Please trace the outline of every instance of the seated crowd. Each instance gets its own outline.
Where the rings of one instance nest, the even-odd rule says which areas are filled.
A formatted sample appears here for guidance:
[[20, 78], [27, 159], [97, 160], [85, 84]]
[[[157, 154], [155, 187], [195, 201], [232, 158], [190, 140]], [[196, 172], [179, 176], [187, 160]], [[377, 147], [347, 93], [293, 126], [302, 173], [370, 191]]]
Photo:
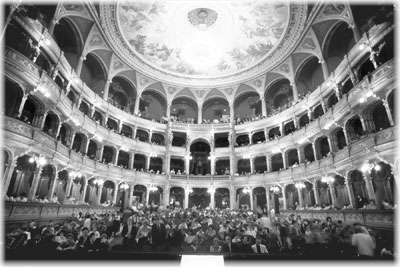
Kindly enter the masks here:
[[123, 213], [89, 214], [73, 216], [58, 225], [51, 221], [47, 224], [39, 227], [36, 222], [32, 221], [19, 228], [14, 229], [6, 235], [7, 255], [41, 255], [45, 257], [53, 253], [77, 253], [73, 255], [105, 255], [108, 251], [131, 252], [142, 253], [146, 252], [195, 254], [214, 253], [247, 255], [254, 254], [268, 254], [273, 256], [329, 259], [376, 258], [393, 259], [393, 236], [366, 227], [358, 223], [347, 225], [339, 220], [335, 222], [329, 217], [324, 220], [307, 220], [295, 215], [285, 216], [278, 215], [271, 220], [265, 213], [254, 212], [247, 209], [234, 210], [228, 209], [183, 209], [179, 207], [148, 207], [140, 205], [126, 209]]

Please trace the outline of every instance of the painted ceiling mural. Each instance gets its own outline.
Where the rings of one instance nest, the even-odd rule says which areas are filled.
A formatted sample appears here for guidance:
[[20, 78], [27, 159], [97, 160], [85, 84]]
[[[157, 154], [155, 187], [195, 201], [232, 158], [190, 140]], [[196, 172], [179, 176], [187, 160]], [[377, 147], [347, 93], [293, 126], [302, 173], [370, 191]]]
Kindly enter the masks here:
[[287, 27], [289, 16], [289, 7], [287, 3], [283, 3], [261, 1], [257, 2], [253, 1], [196, 1], [130, 1], [118, 3], [118, 19], [120, 29], [124, 37], [136, 54], [150, 64], [167, 71], [179, 74], [190, 75], [198, 77], [214, 77], [234, 73], [253, 66], [264, 59], [279, 42]]

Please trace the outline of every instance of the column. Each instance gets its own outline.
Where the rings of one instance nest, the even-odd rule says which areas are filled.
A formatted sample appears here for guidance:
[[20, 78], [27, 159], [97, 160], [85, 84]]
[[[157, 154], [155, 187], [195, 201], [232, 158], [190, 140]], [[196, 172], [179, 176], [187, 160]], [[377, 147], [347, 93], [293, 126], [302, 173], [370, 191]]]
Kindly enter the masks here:
[[233, 122], [234, 120], [234, 104], [232, 103], [231, 102], [229, 106], [230, 110], [230, 122]]
[[60, 121], [58, 125], [54, 136], [55, 136], [56, 139], [58, 137], [62, 126], [62, 122]]
[[325, 80], [327, 80], [329, 77], [329, 72], [327, 64], [325, 60], [321, 57], [321, 59], [319, 61], [320, 65], [321, 63], [324, 79]]
[[235, 189], [236, 188], [232, 187], [229, 189], [230, 195], [230, 209], [236, 209], [236, 194]]
[[69, 196], [71, 195], [71, 190], [73, 182], [73, 178], [75, 177], [69, 177], [68, 180], [65, 193], [66, 195], [67, 196], [63, 198], [65, 199]]
[[342, 86], [339, 84], [335, 84], [334, 87], [335, 93], [338, 100], [339, 102], [342, 97], [341, 91], [342, 87], [341, 89]]
[[294, 81], [291, 81], [290, 83], [293, 93], [293, 98], [296, 103], [299, 99], [298, 98], [298, 90], [296, 85]]
[[198, 124], [201, 124], [202, 120], [202, 107], [199, 102], [198, 112], [198, 116], [197, 121]]
[[42, 170], [42, 166], [38, 166], [40, 167], [37, 167], [34, 173], [33, 181], [28, 194], [28, 200], [33, 200], [36, 194], [38, 187], [40, 179], [41, 172]]
[[128, 169], [133, 169], [134, 162], [134, 158], [135, 154], [132, 152], [129, 153], [129, 158]]
[[335, 208], [337, 205], [337, 198], [335, 192], [335, 188], [333, 183], [329, 183], [329, 189], [331, 197], [332, 203], [332, 204]]
[[354, 194], [353, 189], [350, 182], [348, 178], [346, 179], [345, 180], [345, 185], [348, 193], [350, 204], [353, 208], [356, 208], [356, 203]]
[[82, 69], [83, 63], [86, 59], [86, 58], [82, 53], [81, 57], [79, 57], [75, 70], [75, 72], [78, 78], [79, 77], [80, 77]]
[[361, 34], [358, 26], [354, 21], [349, 25], [353, 32], [354, 40], [355, 38], [355, 43], [357, 43], [361, 38]]
[[330, 137], [329, 136], [328, 134], [327, 139], [329, 147], [331, 153], [335, 152], [337, 150], [334, 150], [332, 142]]
[[315, 161], [319, 160], [320, 157], [319, 156], [318, 150], [317, 149], [315, 143], [312, 143], [312, 146], [314, 154]]
[[164, 204], [163, 202], [164, 207], [167, 207], [169, 204], [170, 194], [169, 189], [170, 191], [169, 185], [165, 185], [163, 193], [163, 198]]
[[215, 207], [215, 189], [211, 189], [213, 190], [210, 192], [210, 201], [211, 209], [214, 209]]
[[13, 161], [10, 165], [8, 171], [5, 176], [4, 186], [1, 188], [3, 189], [2, 194], [4, 197], [7, 193], [8, 189], [12, 176], [13, 173], [16, 166], [17, 166], [17, 163], [14, 159]]
[[282, 154], [283, 163], [283, 167], [284, 169], [288, 168], [288, 163], [286, 158], [285, 153], [282, 152], [281, 154]]
[[267, 117], [267, 111], [266, 104], [264, 96], [262, 98], [261, 96], [262, 111], [262, 115], [263, 117]]
[[103, 187], [103, 183], [97, 185], [98, 187], [97, 193], [98, 191], [96, 203], [98, 205], [102, 204], [100, 203], [101, 199], [102, 191]]
[[248, 134], [249, 142], [250, 145], [253, 144], [253, 140], [252, 139], [253, 133], [250, 133]]
[[189, 192], [190, 188], [188, 187], [186, 187], [185, 191], [185, 195], [183, 208], [186, 209], [190, 207], [188, 207], [189, 201]]
[[305, 160], [304, 149], [303, 149], [300, 147], [296, 147], [298, 154], [298, 156], [299, 164], [303, 163]]
[[216, 160], [214, 154], [215, 153], [211, 153], [210, 157], [211, 171], [211, 175], [216, 175], [215, 168]]
[[284, 128], [284, 123], [283, 122], [279, 124], [279, 129], [281, 136], [284, 136], [285, 135]]
[[365, 133], [369, 133], [370, 131], [370, 130], [367, 123], [366, 124], [366, 119], [364, 118], [360, 115], [359, 117], [362, 125], [363, 130]]
[[187, 152], [187, 155], [185, 157], [185, 171], [188, 176], [189, 174], [190, 158], [189, 152]]
[[283, 200], [284, 204], [283, 202], [284, 206], [284, 210], [287, 210], [287, 204], [286, 189], [285, 191], [286, 186], [285, 184], [282, 188]]
[[83, 186], [83, 190], [80, 198], [81, 202], [85, 202], [86, 195], [87, 191], [88, 183], [88, 178], [85, 177]]
[[267, 215], [270, 220], [271, 218], [270, 209], [271, 205], [270, 196], [271, 196], [270, 191], [268, 186], [263, 187], [265, 188], [266, 194], [266, 199], [267, 211]]
[[97, 149], [96, 154], [96, 159], [101, 162], [102, 160], [104, 148], [104, 146], [101, 146]]
[[304, 202], [303, 200], [302, 189], [300, 188], [297, 189], [299, 198], [299, 203], [300, 207], [304, 207]]
[[70, 141], [69, 146], [70, 149], [72, 149], [73, 144], [76, 133], [74, 131], [71, 135], [71, 137], [69, 141]]
[[323, 110], [323, 113], [326, 113], [327, 111], [327, 107], [323, 99], [321, 99], [320, 102], [321, 106]]
[[140, 95], [138, 92], [138, 95], [135, 100], [134, 113], [135, 115], [139, 114], [139, 109], [140, 99]]
[[17, 117], [20, 118], [22, 114], [23, 109], [26, 101], [28, 99], [28, 95], [25, 94], [22, 98], [21, 101], [18, 111]]
[[127, 205], [130, 209], [132, 206], [132, 201], [134, 189], [134, 184], [130, 184], [129, 187], [128, 203]]
[[58, 20], [54, 18], [52, 18], [49, 23], [48, 28], [48, 32], [50, 36], [53, 36], [54, 31], [55, 27], [58, 23]]
[[108, 99], [110, 85], [112, 82], [112, 80], [111, 79], [107, 79], [106, 83], [104, 87], [103, 94], [103, 98], [106, 102]]
[[314, 118], [312, 110], [309, 108], [308, 107], [307, 115], [309, 119], [309, 121], [312, 121]]
[[149, 154], [146, 159], [146, 169], [144, 170], [149, 171], [151, 158]]
[[48, 113], [48, 111], [45, 111], [41, 113], [40, 112], [37, 120], [37, 124], [36, 125], [41, 129], [43, 129], [46, 117]]
[[394, 126], [394, 120], [391, 112], [390, 109], [389, 105], [386, 99], [382, 99], [383, 104], [385, 108], [387, 116], [389, 120], [391, 126]]
[[114, 194], [113, 195], [112, 205], [115, 206], [116, 206], [117, 197], [118, 193], [118, 186], [115, 182]]
[[344, 137], [345, 137], [346, 145], [350, 144], [349, 143], [349, 137], [347, 131], [345, 127], [341, 128], [343, 129]]
[[316, 180], [313, 185], [313, 190], [316, 204], [319, 205], [320, 205], [320, 198], [317, 187], [316, 186], [317, 182], [316, 184]]
[[254, 158], [252, 157], [249, 159], [250, 163], [250, 173], [255, 173], [254, 160]]
[[50, 200], [52, 198], [55, 191], [55, 189], [58, 183], [57, 174], [58, 174], [56, 170], [55, 173], [55, 174], [51, 181], [50, 188], [49, 193], [48, 191], [47, 198]]
[[271, 154], [267, 154], [266, 156], [265, 154], [266, 159], [267, 169], [268, 172], [271, 172], [272, 170], [272, 156]]
[[149, 205], [149, 201], [150, 191], [149, 192], [150, 186], [148, 186], [150, 185], [146, 186], [146, 205]]
[[117, 149], [116, 148], [114, 155], [113, 153], [112, 164], [116, 166], [117, 166], [119, 154], [119, 151], [121, 150]]
[[250, 198], [250, 210], [254, 210], [255, 209], [254, 206], [253, 193], [253, 189], [254, 188], [250, 187], [250, 194], [249, 192]]
[[370, 200], [375, 200], [375, 195], [372, 182], [372, 178], [369, 174], [365, 174], [364, 177], [364, 179], [366, 187], [368, 198]]

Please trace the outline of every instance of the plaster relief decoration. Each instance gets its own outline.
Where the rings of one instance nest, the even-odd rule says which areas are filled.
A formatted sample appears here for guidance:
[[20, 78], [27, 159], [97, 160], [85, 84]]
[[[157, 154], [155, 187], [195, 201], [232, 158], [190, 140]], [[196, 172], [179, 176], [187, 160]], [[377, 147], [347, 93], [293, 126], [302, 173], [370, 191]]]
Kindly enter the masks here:
[[236, 72], [253, 66], [263, 60], [274, 48], [280, 41], [288, 25], [289, 13], [289, 6], [286, 2], [246, 1], [219, 2], [207, 1], [129, 1], [120, 3], [117, 10], [120, 28], [123, 36], [136, 54], [147, 62], [172, 73], [199, 76], [217, 76]]

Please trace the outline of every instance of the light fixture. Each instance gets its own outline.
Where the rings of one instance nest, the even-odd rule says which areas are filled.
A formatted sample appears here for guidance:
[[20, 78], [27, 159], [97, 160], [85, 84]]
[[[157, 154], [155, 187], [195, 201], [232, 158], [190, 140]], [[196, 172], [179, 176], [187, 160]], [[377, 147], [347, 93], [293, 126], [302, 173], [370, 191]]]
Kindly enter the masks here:
[[325, 175], [325, 177], [324, 175], [321, 179], [321, 182], [329, 184], [334, 182], [334, 178], [330, 176]]
[[215, 189], [213, 188], [209, 189], [207, 189], [207, 192], [210, 194], [214, 194], [215, 193]]
[[281, 190], [280, 189], [278, 186], [274, 185], [269, 188], [271, 192], [276, 193], [277, 193]]
[[155, 153], [150, 153], [149, 157], [152, 158], [158, 157], [157, 156], [157, 154]]
[[71, 171], [69, 174], [69, 176], [74, 178], [74, 179], [82, 176], [83, 175], [79, 172], [75, 171]]
[[99, 186], [104, 184], [104, 180], [100, 179], [95, 179], [93, 182], [94, 184], [99, 185]]
[[247, 187], [249, 186], [246, 187], [241, 191], [245, 194], [249, 194], [251, 191], [249, 187]]
[[191, 193], [193, 193], [193, 189], [191, 187], [188, 192]]
[[151, 185], [149, 189], [151, 191], [149, 192], [154, 192], [158, 191], [158, 187], [157, 187], [153, 185]]
[[35, 161], [38, 165], [42, 166], [46, 164], [47, 162], [45, 158], [46, 157], [40, 156], [32, 156], [31, 158], [30, 156], [29, 163], [34, 163]]
[[297, 182], [296, 184], [295, 182], [295, 186], [297, 189], [301, 189], [305, 188], [305, 184], [301, 182]]
[[121, 184], [120, 185], [120, 189], [124, 190], [124, 191], [128, 189], [129, 189], [129, 185], [127, 183], [123, 183]]
[[380, 165], [375, 163], [371, 163], [368, 161], [366, 161], [361, 167], [361, 171], [364, 172], [369, 172], [369, 174], [372, 170], [373, 168], [375, 171], [379, 171], [381, 170], [381, 166]]

